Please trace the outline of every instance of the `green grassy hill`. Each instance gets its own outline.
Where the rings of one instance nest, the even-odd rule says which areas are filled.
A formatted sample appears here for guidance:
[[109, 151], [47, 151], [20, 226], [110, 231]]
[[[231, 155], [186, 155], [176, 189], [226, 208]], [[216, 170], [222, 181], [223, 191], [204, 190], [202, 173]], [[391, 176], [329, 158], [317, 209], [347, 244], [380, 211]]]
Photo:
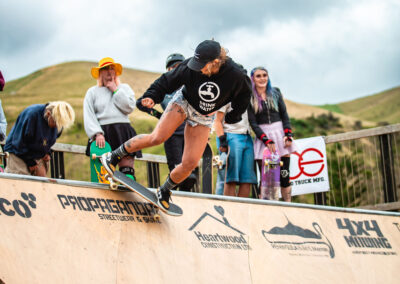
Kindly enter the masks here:
[[388, 124], [400, 123], [400, 87], [396, 87], [376, 94], [364, 97], [354, 100], [334, 105], [325, 105], [320, 107], [328, 110], [339, 113], [354, 117], [361, 120], [371, 121], [380, 124], [390, 123]]

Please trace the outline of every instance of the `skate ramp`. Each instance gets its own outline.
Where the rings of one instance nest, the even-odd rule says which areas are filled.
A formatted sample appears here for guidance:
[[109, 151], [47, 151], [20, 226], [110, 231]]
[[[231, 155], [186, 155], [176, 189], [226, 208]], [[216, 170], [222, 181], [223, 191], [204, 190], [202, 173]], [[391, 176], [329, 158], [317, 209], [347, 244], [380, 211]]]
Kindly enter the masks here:
[[159, 223], [151, 217], [152, 208], [131, 192], [111, 191], [104, 186], [88, 183], [25, 177], [3, 174], [0, 177], [0, 283], [223, 283], [339, 283], [398, 283], [397, 275], [400, 264], [400, 214], [357, 210], [342, 211], [326, 207], [290, 205], [282, 203], [218, 197], [198, 194], [175, 195], [172, 200], [183, 208], [184, 214], [181, 218], [162, 215]]

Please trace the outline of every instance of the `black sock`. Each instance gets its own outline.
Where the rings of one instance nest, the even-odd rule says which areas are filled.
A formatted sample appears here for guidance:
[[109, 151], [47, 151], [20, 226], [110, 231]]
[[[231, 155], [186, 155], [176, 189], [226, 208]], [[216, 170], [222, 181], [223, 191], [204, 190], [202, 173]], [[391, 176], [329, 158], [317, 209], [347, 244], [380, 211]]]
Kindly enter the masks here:
[[169, 174], [165, 182], [161, 187], [160, 185], [160, 190], [163, 191], [169, 191], [176, 187], [178, 185], [175, 182], [174, 183], [170, 177], [170, 176]]
[[111, 162], [115, 167], [123, 157], [129, 154], [125, 148], [124, 144], [123, 144], [118, 147], [118, 148], [111, 152]]

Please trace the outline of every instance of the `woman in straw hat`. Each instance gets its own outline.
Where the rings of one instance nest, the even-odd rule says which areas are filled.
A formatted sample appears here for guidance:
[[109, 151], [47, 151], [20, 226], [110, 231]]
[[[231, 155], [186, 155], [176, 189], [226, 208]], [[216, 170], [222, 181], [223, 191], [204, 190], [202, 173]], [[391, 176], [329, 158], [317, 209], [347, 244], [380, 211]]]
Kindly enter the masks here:
[[225, 123], [235, 123], [240, 121], [242, 113], [246, 110], [250, 100], [251, 92], [251, 85], [250, 80], [247, 76], [245, 70], [228, 57], [225, 50], [217, 41], [207, 40], [199, 44], [196, 49], [193, 57], [182, 62], [177, 68], [164, 74], [152, 84], [143, 96], [142, 103], [144, 107], [152, 108], [156, 104], [161, 102], [166, 94], [171, 93], [178, 89], [152, 133], [140, 135], [129, 140], [112, 152], [103, 155], [101, 160], [106, 170], [112, 175], [117, 161], [129, 153], [148, 147], [161, 144], [171, 136], [179, 125], [186, 121], [184, 137], [185, 141], [184, 151], [181, 163], [172, 170], [165, 183], [159, 188], [157, 193], [160, 205], [169, 210], [169, 202], [171, 190], [188, 177], [198, 164], [204, 151], [214, 119], [214, 113], [223, 106], [230, 102], [232, 110], [225, 115]]
[[10, 153], [5, 172], [10, 173], [40, 176], [46, 176], [48, 171], [50, 158], [51, 148], [55, 143], [57, 138], [60, 136], [63, 130], [69, 128], [74, 122], [75, 118], [75, 114], [73, 109], [69, 103], [62, 101], [57, 101], [46, 104], [39, 104], [31, 105], [21, 112], [6, 141], [5, 147], [5, 151]]
[[[112, 58], [107, 57], [100, 60], [97, 67], [91, 68], [91, 74], [93, 78], [97, 79], [97, 85], [88, 89], [84, 101], [84, 127], [89, 139], [86, 153], [89, 155], [90, 144], [94, 142], [101, 148], [105, 148], [105, 140], [109, 143], [112, 149], [116, 149], [120, 144], [136, 135], [134, 128], [130, 125], [129, 115], [134, 109], [136, 105], [136, 100], [133, 91], [128, 84], [121, 84], [119, 77], [122, 73], [123, 68], [120, 63], [115, 63]], [[134, 179], [135, 174], [134, 169], [134, 157], [142, 157], [141, 151], [136, 151], [120, 160], [118, 164], [121, 172], [125, 173]]]

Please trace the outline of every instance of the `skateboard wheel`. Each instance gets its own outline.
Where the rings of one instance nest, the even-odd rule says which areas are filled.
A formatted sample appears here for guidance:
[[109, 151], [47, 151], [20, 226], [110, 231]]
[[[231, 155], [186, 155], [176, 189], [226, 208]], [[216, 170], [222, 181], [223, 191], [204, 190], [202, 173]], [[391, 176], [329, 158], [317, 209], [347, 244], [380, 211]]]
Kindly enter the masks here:
[[159, 221], [160, 219], [160, 215], [157, 213], [153, 215], [153, 217], [155, 221]]
[[265, 166], [268, 166], [268, 161], [265, 161]]
[[118, 184], [112, 181], [110, 181], [110, 187], [112, 190], [116, 190], [118, 188]]
[[96, 154], [92, 154], [91, 158], [93, 159], [91, 160], [95, 160], [97, 157], [97, 155]]
[[283, 166], [283, 162], [281, 160], [280, 162], [280, 166], [282, 167]]
[[4, 152], [4, 156], [7, 160], [9, 157], [9, 152]]

